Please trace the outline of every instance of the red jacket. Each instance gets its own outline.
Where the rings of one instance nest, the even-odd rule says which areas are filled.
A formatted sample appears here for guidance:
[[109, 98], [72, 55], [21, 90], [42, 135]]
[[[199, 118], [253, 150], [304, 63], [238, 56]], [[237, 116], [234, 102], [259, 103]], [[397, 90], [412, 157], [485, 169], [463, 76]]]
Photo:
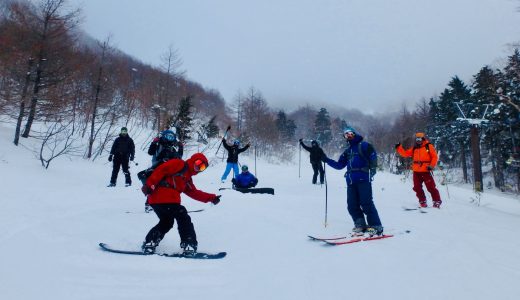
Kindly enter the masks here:
[[412, 170], [415, 172], [429, 172], [428, 167], [429, 165], [433, 168], [437, 165], [438, 157], [436, 151], [433, 145], [429, 143], [429, 141], [425, 139], [420, 146], [416, 146], [408, 149], [404, 149], [400, 144], [396, 149], [399, 154], [403, 157], [412, 157], [413, 160], [412, 165]]
[[[194, 169], [194, 164], [195, 160], [199, 159], [208, 164], [207, 158], [201, 153], [196, 153], [185, 162], [180, 159], [172, 159], [162, 164], [156, 168], [146, 181], [146, 185], [150, 187], [153, 191], [148, 197], [149, 204], [181, 203], [181, 199], [180, 194], [183, 193], [196, 200], [207, 203], [215, 199], [217, 195], [204, 192], [197, 189], [192, 180], [192, 177], [198, 173]], [[178, 173], [184, 170], [186, 170], [181, 174]]]

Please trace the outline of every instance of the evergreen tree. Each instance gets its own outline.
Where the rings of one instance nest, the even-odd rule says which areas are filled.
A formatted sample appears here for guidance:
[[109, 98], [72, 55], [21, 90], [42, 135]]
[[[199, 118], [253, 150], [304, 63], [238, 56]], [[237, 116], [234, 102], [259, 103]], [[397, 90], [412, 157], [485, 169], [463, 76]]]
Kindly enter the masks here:
[[192, 123], [191, 111], [192, 105], [192, 96], [189, 95], [181, 99], [178, 107], [178, 111], [177, 115], [173, 118], [171, 118], [169, 123], [170, 127], [175, 127], [177, 132], [178, 139], [182, 141], [191, 139], [190, 135]]
[[323, 146], [328, 145], [332, 138], [331, 129], [331, 120], [328, 111], [324, 108], [320, 108], [320, 109], [316, 116], [315, 121], [314, 132], [317, 140], [319, 140]]
[[287, 117], [284, 111], [279, 111], [277, 115], [276, 124], [276, 128], [277, 128], [280, 135], [280, 138], [282, 142], [288, 142], [294, 139], [295, 132], [296, 130], [296, 126], [293, 120], [287, 119]]
[[208, 123], [203, 126], [204, 132], [207, 137], [208, 138], [212, 138], [217, 137], [219, 132], [219, 128], [215, 123], [216, 116], [213, 116], [208, 122]]
[[504, 111], [499, 109], [493, 109], [493, 107], [501, 106], [500, 99], [496, 92], [500, 84], [499, 78], [500, 74], [495, 74], [493, 70], [486, 66], [479, 71], [474, 77], [474, 81], [472, 86], [473, 92], [473, 101], [476, 106], [471, 113], [472, 118], [483, 118], [483, 110], [487, 104], [492, 106], [486, 117], [490, 122], [484, 123], [481, 130], [482, 142], [483, 148], [490, 151], [488, 156], [491, 161], [495, 187], [502, 188], [504, 184], [504, 176], [505, 162], [508, 157], [503, 154], [507, 153], [506, 147], [508, 138], [504, 139], [504, 133], [508, 133], [502, 121], [504, 118]]
[[441, 94], [438, 101], [429, 102], [434, 105], [430, 108], [433, 124], [429, 129], [428, 134], [434, 141], [437, 148], [442, 150], [443, 156], [441, 161], [452, 163], [461, 155], [461, 145], [467, 144], [469, 137], [469, 127], [467, 122], [457, 118], [462, 118], [459, 108], [464, 111], [467, 105], [471, 103], [471, 91], [462, 80], [456, 76], [448, 83], [448, 87]]

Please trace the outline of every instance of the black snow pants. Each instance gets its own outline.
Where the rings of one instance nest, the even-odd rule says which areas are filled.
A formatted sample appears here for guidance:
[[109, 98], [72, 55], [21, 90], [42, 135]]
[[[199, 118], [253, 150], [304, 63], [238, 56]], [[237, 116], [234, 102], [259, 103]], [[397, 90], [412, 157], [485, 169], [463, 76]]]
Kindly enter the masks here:
[[177, 222], [178, 230], [180, 237], [180, 241], [193, 246], [197, 246], [196, 234], [190, 217], [185, 207], [179, 204], [151, 204], [154, 211], [159, 218], [159, 223], [150, 230], [146, 236], [145, 241], [146, 243], [153, 241], [157, 244], [163, 239], [165, 235], [173, 227], [175, 219]]
[[315, 183], [316, 185], [318, 172], [319, 172], [320, 178], [320, 184], [323, 184], [324, 182], [324, 171], [323, 166], [321, 162], [314, 162], [313, 161], [312, 166], [314, 172], [312, 180], [312, 182], [314, 185]]
[[125, 183], [127, 184], [131, 184], [131, 178], [129, 170], [129, 158], [127, 157], [122, 157], [115, 155], [113, 161], [113, 167], [112, 174], [110, 182], [112, 184], [116, 184], [117, 180], [117, 178], [120, 168], [122, 167], [124, 175], [125, 175]]

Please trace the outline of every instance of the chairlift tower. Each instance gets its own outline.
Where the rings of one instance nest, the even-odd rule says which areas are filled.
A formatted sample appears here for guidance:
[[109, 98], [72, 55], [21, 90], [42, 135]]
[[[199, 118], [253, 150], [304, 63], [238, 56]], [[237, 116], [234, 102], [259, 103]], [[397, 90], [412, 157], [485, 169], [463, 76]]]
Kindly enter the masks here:
[[470, 118], [466, 117], [458, 102], [455, 102], [457, 107], [462, 116], [462, 117], [457, 118], [457, 120], [469, 122], [468, 123], [471, 127], [470, 131], [472, 154], [473, 169], [474, 181], [474, 190], [477, 192], [483, 192], [483, 180], [481, 160], [480, 143], [479, 129], [482, 124], [489, 121], [485, 118], [487, 112], [490, 104], [485, 104], [485, 109], [483, 114], [480, 119]]

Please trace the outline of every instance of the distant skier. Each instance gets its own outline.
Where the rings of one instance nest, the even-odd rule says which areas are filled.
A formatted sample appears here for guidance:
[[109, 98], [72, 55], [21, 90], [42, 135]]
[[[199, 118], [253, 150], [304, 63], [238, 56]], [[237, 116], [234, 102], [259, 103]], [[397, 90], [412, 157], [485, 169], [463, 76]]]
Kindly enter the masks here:
[[362, 136], [356, 133], [353, 128], [347, 127], [344, 131], [344, 137], [347, 141], [349, 145], [346, 150], [342, 153], [337, 162], [329, 158], [324, 155], [323, 160], [331, 167], [339, 170], [348, 167], [345, 175], [347, 186], [347, 199], [348, 211], [354, 222], [353, 235], [361, 235], [365, 233], [371, 236], [376, 235], [383, 235], [383, 227], [373, 200], [371, 181], [376, 173], [377, 163], [377, 155], [374, 147], [370, 144], [364, 141]]
[[119, 171], [121, 167], [125, 176], [125, 185], [130, 187], [131, 183], [131, 178], [129, 170], [129, 161], [134, 161], [135, 151], [135, 146], [133, 140], [129, 137], [127, 127], [122, 127], [119, 135], [114, 142], [112, 146], [108, 160], [109, 162], [113, 162], [113, 168], [111, 177], [109, 187], [116, 187], [117, 178]]
[[152, 156], [152, 167], [157, 165], [170, 159], [177, 158], [181, 159], [183, 155], [183, 145], [181, 141], [177, 141], [175, 133], [171, 130], [165, 130], [160, 133], [158, 137], [154, 138], [148, 150], [148, 154]]
[[[175, 133], [171, 130], [164, 130], [155, 138], [154, 138], [148, 149], [148, 154], [152, 156], [152, 165], [149, 170], [152, 170], [159, 165], [171, 159], [177, 158], [182, 160], [183, 152], [183, 143], [178, 141], [177, 141]], [[149, 204], [147, 199], [145, 202], [145, 212], [149, 212], [153, 210]], [[141, 180], [144, 185], [146, 178], [141, 176]], [[139, 172], [138, 176], [141, 174]]]
[[441, 198], [433, 177], [432, 172], [438, 161], [438, 157], [434, 146], [426, 139], [425, 134], [421, 132], [417, 132], [415, 135], [415, 144], [412, 148], [404, 149], [400, 142], [394, 146], [397, 152], [403, 157], [412, 157], [413, 161], [412, 163], [413, 177], [413, 189], [416, 193], [417, 199], [418, 197], [420, 207], [427, 207], [427, 200], [422, 186], [423, 181], [432, 198], [434, 208], [440, 208], [442, 203]]
[[312, 166], [314, 172], [312, 180], [312, 184], [316, 184], [317, 180], [318, 172], [320, 176], [320, 184], [324, 184], [324, 171], [321, 159], [324, 154], [323, 150], [319, 146], [318, 142], [316, 140], [312, 140], [311, 143], [311, 147], [309, 147], [304, 144], [302, 139], [299, 139], [299, 142], [302, 147], [309, 152], [310, 152], [310, 162]]
[[239, 148], [241, 142], [237, 139], [235, 139], [232, 146], [229, 146], [223, 137], [222, 142], [224, 148], [228, 151], [228, 155], [226, 168], [221, 178], [221, 182], [224, 183], [232, 168], [234, 173], [233, 177], [237, 176], [239, 171], [238, 166], [238, 155], [247, 150], [250, 146], [249, 142], [244, 148]]
[[232, 180], [233, 185], [238, 188], [250, 188], [255, 187], [258, 183], [258, 179], [252, 174], [248, 171], [248, 166], [243, 164], [241, 168], [242, 172], [234, 178]]
[[196, 253], [198, 244], [194, 227], [185, 207], [181, 203], [181, 192], [196, 200], [206, 203], [210, 202], [216, 205], [220, 202], [220, 195], [210, 194], [197, 189], [192, 181], [192, 177], [205, 170], [208, 165], [208, 159], [201, 153], [195, 153], [188, 160], [184, 161], [180, 159], [172, 159], [158, 166], [148, 178], [146, 182], [142, 187], [142, 192], [148, 197], [148, 201], [159, 218], [159, 223], [152, 228], [148, 233], [142, 246], [143, 252], [150, 253], [154, 253], [156, 248], [165, 235], [173, 226], [176, 219], [181, 242], [180, 246], [186, 254]]

